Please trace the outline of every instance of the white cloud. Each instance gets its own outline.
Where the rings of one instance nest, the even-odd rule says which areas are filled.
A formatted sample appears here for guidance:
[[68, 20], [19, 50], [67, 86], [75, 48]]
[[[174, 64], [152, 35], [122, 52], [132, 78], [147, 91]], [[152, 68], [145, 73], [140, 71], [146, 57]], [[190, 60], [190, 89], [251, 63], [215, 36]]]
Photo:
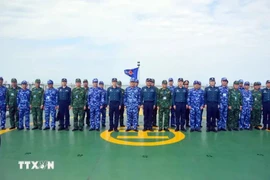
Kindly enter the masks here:
[[[231, 79], [243, 78], [252, 81], [259, 80], [264, 81], [269, 78], [268, 68], [270, 55], [269, 50], [270, 40], [269, 36], [270, 30], [270, 1], [266, 0], [249, 1], [221, 0], [216, 2], [212, 0], [175, 0], [167, 1], [159, 0], [137, 1], [128, 0], [102, 1], [74, 0], [35, 1], [3, 0], [0, 4], [0, 38], [5, 41], [0, 41], [1, 53], [0, 59], [9, 59], [8, 66], [13, 61], [24, 61], [17, 70], [32, 60], [37, 62], [27, 67], [36, 68], [41, 65], [46, 69], [54, 66], [49, 75], [56, 79], [66, 76], [73, 80], [78, 76], [87, 77], [101, 77], [105, 82], [109, 82], [112, 76], [128, 80], [123, 73], [123, 69], [136, 66], [137, 59], [142, 61], [141, 78], [154, 77], [159, 81], [165, 78], [181, 76], [192, 80], [197, 79], [206, 82], [211, 75], [219, 78], [226, 76]], [[79, 42], [53, 44], [60, 39], [73, 39], [80, 38]], [[3, 76], [11, 78], [14, 74], [7, 70], [3, 70]], [[43, 74], [41, 78], [46, 78], [49, 74], [41, 67], [39, 73]], [[24, 78], [32, 78], [31, 71], [24, 75]], [[78, 72], [72, 69], [76, 68], [76, 64], [80, 66]], [[50, 42], [49, 44], [42, 46], [43, 42]], [[15, 46], [19, 42], [21, 46]], [[68, 74], [71, 70], [72, 74]]]

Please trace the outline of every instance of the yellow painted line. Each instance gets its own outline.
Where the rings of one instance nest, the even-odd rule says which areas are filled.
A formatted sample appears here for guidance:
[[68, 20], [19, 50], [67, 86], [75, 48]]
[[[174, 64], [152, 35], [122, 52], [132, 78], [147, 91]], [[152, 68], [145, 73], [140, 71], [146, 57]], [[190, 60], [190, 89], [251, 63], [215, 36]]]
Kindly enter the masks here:
[[133, 136], [117, 136], [117, 139], [169, 139], [169, 137], [167, 136], [149, 136], [145, 137]]

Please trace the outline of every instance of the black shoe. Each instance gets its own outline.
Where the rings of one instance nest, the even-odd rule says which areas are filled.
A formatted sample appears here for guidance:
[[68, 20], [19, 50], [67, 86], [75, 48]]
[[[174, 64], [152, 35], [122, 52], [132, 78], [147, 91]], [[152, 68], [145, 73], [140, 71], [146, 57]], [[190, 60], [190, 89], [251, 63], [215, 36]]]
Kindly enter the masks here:
[[55, 130], [55, 127], [53, 127], [52, 130]]
[[79, 128], [76, 128], [72, 129], [72, 131], [77, 131], [78, 129]]
[[161, 128], [157, 131], [161, 132], [163, 130]]
[[31, 130], [29, 129], [31, 128], [26, 128], [27, 131]]
[[240, 131], [243, 131], [243, 128], [240, 128]]
[[234, 131], [239, 131], [239, 129], [237, 128], [233, 128]]
[[94, 131], [96, 129], [90, 128], [89, 131]]
[[181, 128], [181, 131], [186, 132], [186, 129], [185, 128]]
[[48, 127], [46, 127], [42, 130], [49, 130], [51, 128]]
[[79, 131], [83, 131], [83, 128], [79, 128]]
[[106, 127], [106, 125], [104, 124], [102, 124], [102, 127]]
[[114, 129], [109, 129], [108, 132], [112, 132], [113, 130]]
[[268, 130], [270, 130], [270, 127], [268, 127]]
[[138, 132], [138, 129], [134, 129], [135, 132]]
[[125, 127], [125, 125], [120, 125], [120, 127]]
[[65, 128], [61, 127], [57, 130], [60, 131], [65, 130]]
[[38, 129], [38, 127], [33, 127], [32, 130], [34, 130]]
[[232, 131], [232, 129], [230, 128], [228, 128], [228, 131]]
[[6, 130], [6, 128], [4, 127], [2, 128], [0, 129], [2, 130]]
[[126, 129], [126, 133], [127, 132], [131, 131], [131, 129]]
[[217, 132], [216, 128], [212, 128], [212, 132]]
[[175, 132], [178, 132], [179, 130], [179, 128], [177, 128], [176, 127]]
[[96, 131], [100, 131], [100, 129], [96, 129]]
[[194, 132], [195, 130], [194, 129], [190, 129], [190, 132]]
[[15, 129], [14, 125], [13, 127], [10, 127], [9, 130], [11, 130]]
[[118, 129], [114, 129], [114, 132], [119, 132], [119, 130]]
[[257, 126], [253, 129], [259, 130], [261, 129]]
[[164, 131], [168, 132], [170, 131], [166, 128], [164, 128]]
[[145, 127], [143, 130], [144, 132], [148, 130], [146, 129]]

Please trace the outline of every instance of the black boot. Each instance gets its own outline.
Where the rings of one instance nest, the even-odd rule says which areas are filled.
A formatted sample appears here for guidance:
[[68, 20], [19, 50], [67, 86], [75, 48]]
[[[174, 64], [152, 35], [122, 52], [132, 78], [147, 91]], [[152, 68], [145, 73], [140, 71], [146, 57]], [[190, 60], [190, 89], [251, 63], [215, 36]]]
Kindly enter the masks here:
[[38, 129], [38, 127], [33, 127], [32, 130], [34, 130]]

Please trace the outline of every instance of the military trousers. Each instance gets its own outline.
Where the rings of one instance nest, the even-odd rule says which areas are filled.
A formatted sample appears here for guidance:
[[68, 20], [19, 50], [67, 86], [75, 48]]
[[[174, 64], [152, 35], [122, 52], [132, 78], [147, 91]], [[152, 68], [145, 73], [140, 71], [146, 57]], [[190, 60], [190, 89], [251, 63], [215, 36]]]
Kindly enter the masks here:
[[143, 105], [144, 122], [144, 129], [152, 129], [152, 123], [153, 113], [154, 101], [145, 101]]
[[229, 117], [227, 123], [227, 128], [229, 129], [233, 129], [238, 128], [239, 124], [239, 119], [240, 109], [230, 109], [229, 112]]
[[173, 107], [170, 111], [171, 111], [171, 117], [170, 115], [171, 121], [171, 126], [175, 126], [176, 120], [175, 111]]
[[226, 103], [220, 103], [219, 114], [218, 118], [217, 116], [218, 122], [218, 129], [222, 129], [221, 128], [225, 129], [226, 127], [227, 120], [228, 114], [228, 104]]
[[180, 124], [182, 129], [183, 127], [184, 129], [186, 117], [186, 103], [184, 102], [176, 102], [176, 111], [175, 109], [176, 117], [176, 128], [179, 128]]
[[263, 123], [265, 127], [268, 123], [268, 127], [270, 127], [270, 102], [264, 102], [263, 105]]
[[125, 109], [123, 104], [122, 103], [121, 108], [119, 112], [120, 122], [120, 126], [124, 126], [124, 111]]
[[201, 117], [202, 109], [201, 111], [200, 106], [192, 106], [192, 108], [190, 110], [190, 125], [192, 130], [199, 129], [200, 129], [201, 123]]
[[35, 128], [42, 128], [43, 120], [43, 110], [39, 107], [32, 107], [31, 111], [32, 113], [33, 120], [33, 124]]
[[156, 106], [153, 111], [152, 120], [152, 125], [155, 126], [157, 125], [157, 106]]
[[101, 118], [100, 118], [103, 126], [104, 125], [106, 124], [106, 105], [104, 105], [102, 109], [100, 111]]
[[88, 107], [90, 106], [86, 105], [86, 109], [84, 110], [83, 117], [83, 122], [85, 118], [85, 124], [89, 126], [90, 126], [90, 109]]
[[84, 108], [82, 107], [74, 107], [73, 109], [74, 121], [74, 125], [73, 125], [75, 129], [82, 129], [83, 127], [83, 118]]
[[190, 122], [190, 109], [186, 109], [186, 116], [185, 114], [186, 120], [186, 126], [189, 126]]
[[0, 116], [1, 124], [1, 128], [5, 128], [6, 120], [6, 105], [2, 105], [1, 107], [0, 105]]
[[218, 105], [220, 105], [216, 102], [209, 102], [207, 105], [207, 128], [214, 128], [216, 125], [216, 120], [218, 116]]
[[111, 101], [109, 105], [109, 114], [110, 124], [109, 122], [110, 129], [112, 129], [117, 130], [118, 126], [119, 116], [120, 109], [119, 111], [120, 102], [116, 101]]
[[20, 108], [19, 111], [19, 128], [22, 129], [23, 129], [25, 125], [26, 129], [29, 129], [30, 127], [30, 108]]
[[251, 115], [251, 126], [259, 126], [261, 123], [261, 109], [253, 109]]
[[70, 124], [70, 117], [69, 106], [70, 104], [66, 102], [60, 102], [59, 105], [59, 113], [60, 127], [63, 128], [68, 128]]
[[19, 125], [18, 123], [19, 121], [19, 112], [16, 106], [9, 106], [9, 110], [10, 124], [11, 127], [17, 127], [18, 129]]
[[167, 108], [160, 107], [159, 110], [159, 128], [161, 129], [165, 128], [163, 129], [168, 129], [169, 125], [170, 110], [171, 109]]

